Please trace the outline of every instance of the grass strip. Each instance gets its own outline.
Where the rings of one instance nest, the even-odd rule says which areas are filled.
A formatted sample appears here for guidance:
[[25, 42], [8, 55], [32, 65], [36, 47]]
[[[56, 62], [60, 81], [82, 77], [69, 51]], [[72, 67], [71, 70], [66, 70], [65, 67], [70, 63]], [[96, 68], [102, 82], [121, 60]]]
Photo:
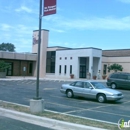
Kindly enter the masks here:
[[16, 110], [14, 111], [22, 112], [30, 114], [39, 116], [44, 117], [45, 117], [58, 120], [67, 122], [79, 124], [89, 126], [101, 128], [112, 130], [119, 130], [118, 126], [116, 125], [102, 122], [91, 120], [78, 117], [71, 116], [60, 113], [56, 113], [48, 111], [43, 111], [45, 112], [35, 114], [30, 112], [30, 108], [28, 107], [23, 106], [15, 104], [2, 101], [0, 101], [0, 106], [1, 108], [5, 108], [11, 110]]

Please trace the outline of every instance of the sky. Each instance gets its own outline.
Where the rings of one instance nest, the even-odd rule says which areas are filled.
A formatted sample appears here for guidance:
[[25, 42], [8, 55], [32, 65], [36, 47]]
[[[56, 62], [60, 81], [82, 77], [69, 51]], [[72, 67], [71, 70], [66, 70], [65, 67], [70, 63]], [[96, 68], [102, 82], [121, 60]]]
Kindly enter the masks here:
[[[130, 49], [130, 0], [57, 0], [57, 13], [53, 15], [50, 15], [42, 17], [42, 29], [49, 30], [49, 40], [48, 47], [55, 46], [60, 46], [74, 48], [85, 48], [90, 47], [99, 48], [103, 50], [118, 49]], [[0, 44], [4, 42], [5, 43], [10, 43], [14, 44], [16, 48], [16, 52], [32, 52], [32, 38], [33, 30], [38, 30], [39, 26], [39, 0], [0, 0]]]

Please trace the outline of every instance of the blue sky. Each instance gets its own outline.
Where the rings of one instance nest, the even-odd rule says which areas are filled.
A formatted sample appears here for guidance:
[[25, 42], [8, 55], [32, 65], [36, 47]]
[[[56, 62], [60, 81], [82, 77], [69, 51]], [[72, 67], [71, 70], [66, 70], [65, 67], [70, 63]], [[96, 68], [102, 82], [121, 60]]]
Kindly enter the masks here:
[[[70, 0], [64, 1], [66, 0], [57, 0], [57, 14], [46, 16], [42, 18], [42, 29], [46, 29], [49, 30], [49, 46], [61, 46], [75, 48], [92, 47], [99, 48], [104, 50], [115, 49], [130, 49], [130, 0]], [[38, 30], [39, 25], [39, 0], [1, 0], [0, 7], [0, 43], [7, 42], [14, 44], [17, 52], [32, 52], [32, 36], [33, 30]]]

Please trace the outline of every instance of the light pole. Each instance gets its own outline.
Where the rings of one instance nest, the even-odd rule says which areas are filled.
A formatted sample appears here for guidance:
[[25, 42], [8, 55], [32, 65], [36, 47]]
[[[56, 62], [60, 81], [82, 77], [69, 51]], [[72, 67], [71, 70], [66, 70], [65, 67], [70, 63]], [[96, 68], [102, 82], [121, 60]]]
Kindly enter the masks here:
[[39, 73], [40, 59], [40, 51], [41, 37], [41, 30], [42, 16], [42, 0], [40, 0], [40, 4], [39, 15], [39, 29], [38, 44], [38, 52], [37, 67], [37, 74], [36, 89], [36, 97], [34, 97], [34, 98], [30, 100], [30, 110], [32, 113], [36, 113], [43, 112], [44, 108], [44, 100], [40, 97], [39, 96]]
[[40, 97], [39, 96], [39, 75], [40, 61], [40, 52], [41, 38], [41, 33], [42, 19], [42, 0], [40, 0], [39, 11], [39, 29], [38, 42], [38, 53], [37, 66], [37, 75], [36, 88], [36, 98], [34, 99], [38, 100], [42, 98]]

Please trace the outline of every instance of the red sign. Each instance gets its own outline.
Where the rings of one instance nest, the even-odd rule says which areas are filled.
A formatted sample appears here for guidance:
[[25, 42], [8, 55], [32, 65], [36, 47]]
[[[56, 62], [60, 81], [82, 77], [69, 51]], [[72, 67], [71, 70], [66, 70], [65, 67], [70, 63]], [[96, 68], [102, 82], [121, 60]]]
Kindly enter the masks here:
[[56, 13], [56, 0], [44, 0], [44, 16], [54, 14]]

